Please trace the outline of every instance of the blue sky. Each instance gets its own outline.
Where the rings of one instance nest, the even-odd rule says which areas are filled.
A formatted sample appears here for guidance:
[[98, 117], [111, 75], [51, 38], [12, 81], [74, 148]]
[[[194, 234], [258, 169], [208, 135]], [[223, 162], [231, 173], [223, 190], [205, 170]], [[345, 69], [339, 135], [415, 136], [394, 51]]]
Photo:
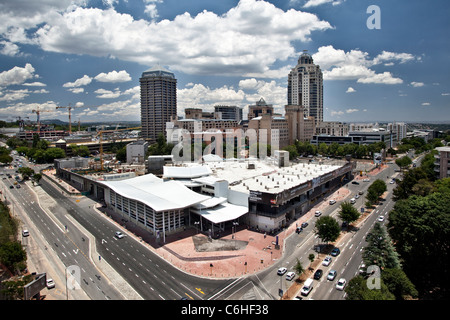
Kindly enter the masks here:
[[[94, 121], [140, 121], [139, 80], [142, 72], [158, 63], [173, 71], [178, 81], [178, 114], [182, 116], [185, 107], [199, 107], [211, 112], [214, 105], [239, 105], [247, 113], [248, 106], [263, 98], [281, 113], [286, 102], [287, 75], [304, 49], [308, 51], [324, 72], [324, 120], [352, 122], [401, 121], [450, 121], [450, 21], [450, 2], [446, 0], [370, 0], [219, 0], [45, 0], [41, 1], [2, 0], [0, 4], [0, 120], [15, 120], [18, 115], [36, 121], [35, 109], [45, 110], [40, 118], [68, 120], [67, 110], [55, 107], [72, 105], [72, 120], [84, 123]], [[366, 9], [375, 4], [380, 10], [381, 29], [369, 29], [366, 22], [373, 14]]]

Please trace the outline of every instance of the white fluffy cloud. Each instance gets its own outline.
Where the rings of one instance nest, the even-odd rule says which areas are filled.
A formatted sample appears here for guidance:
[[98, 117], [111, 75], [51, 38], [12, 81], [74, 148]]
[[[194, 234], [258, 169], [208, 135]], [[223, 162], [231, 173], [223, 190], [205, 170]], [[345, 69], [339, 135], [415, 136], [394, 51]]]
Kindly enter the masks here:
[[4, 87], [12, 85], [16, 85], [21, 84], [30, 79], [36, 77], [34, 68], [31, 64], [27, 63], [24, 68], [16, 66], [9, 70], [0, 73], [0, 87]]
[[84, 77], [78, 79], [73, 82], [68, 82], [64, 84], [63, 83], [63, 87], [71, 88], [75, 88], [87, 85], [91, 83], [92, 82], [92, 78], [86, 75], [82, 76]]
[[124, 70], [122, 70], [118, 72], [114, 70], [114, 71], [107, 73], [101, 73], [97, 75], [94, 79], [97, 81], [102, 82], [108, 82], [112, 83], [121, 82], [127, 82], [132, 80], [131, 76]]
[[177, 16], [172, 20], [163, 20], [159, 22], [151, 22], [143, 20], [135, 20], [131, 15], [118, 13], [112, 8], [106, 10], [78, 7], [74, 10], [56, 14], [35, 32], [36, 39], [41, 48], [48, 51], [111, 57], [153, 65], [162, 60], [165, 65], [170, 65], [172, 69], [195, 74], [219, 74], [229, 75], [270, 72], [269, 67], [277, 61], [282, 61], [296, 54], [291, 41], [309, 41], [312, 32], [332, 28], [328, 22], [320, 20], [316, 15], [291, 9], [284, 11], [265, 1], [241, 0], [236, 6], [221, 16], [205, 10], [195, 16], [185, 13]]
[[389, 72], [377, 73], [370, 68], [375, 65], [388, 61], [399, 61], [403, 63], [414, 60], [414, 56], [406, 53], [394, 53], [384, 51], [373, 59], [371, 60], [368, 53], [358, 50], [353, 50], [346, 52], [340, 49], [335, 49], [332, 45], [320, 47], [317, 53], [313, 55], [314, 62], [320, 65], [323, 71], [325, 80], [355, 80], [360, 83], [393, 84], [402, 84], [403, 80], [393, 75]]

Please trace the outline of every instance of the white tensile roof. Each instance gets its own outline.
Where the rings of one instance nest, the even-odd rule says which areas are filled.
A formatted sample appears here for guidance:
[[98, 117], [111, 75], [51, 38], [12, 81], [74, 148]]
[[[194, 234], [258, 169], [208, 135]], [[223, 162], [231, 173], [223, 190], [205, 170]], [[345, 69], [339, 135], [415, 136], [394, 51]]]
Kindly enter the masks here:
[[163, 172], [164, 178], [175, 178], [179, 179], [196, 178], [211, 175], [212, 171], [209, 166], [196, 165], [198, 166], [181, 167], [171, 166], [163, 166]]
[[101, 183], [124, 197], [142, 202], [158, 212], [160, 211], [173, 210], [185, 208], [209, 199], [211, 197], [202, 195], [191, 190], [178, 181], [164, 181], [151, 174], [147, 174], [139, 177], [118, 181], [102, 181]]

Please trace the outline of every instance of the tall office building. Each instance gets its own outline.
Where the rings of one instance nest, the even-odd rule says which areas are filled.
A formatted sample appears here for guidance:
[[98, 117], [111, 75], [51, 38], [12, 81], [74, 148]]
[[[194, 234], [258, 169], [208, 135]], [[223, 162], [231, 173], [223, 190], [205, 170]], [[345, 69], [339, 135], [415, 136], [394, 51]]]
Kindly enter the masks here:
[[148, 140], [155, 141], [160, 133], [166, 135], [166, 122], [170, 122], [172, 117], [177, 116], [177, 81], [173, 73], [159, 65], [156, 65], [142, 73], [140, 80], [141, 98], [141, 115], [142, 137]]
[[293, 68], [288, 76], [288, 105], [297, 105], [305, 107], [305, 116], [311, 116], [315, 118], [315, 125], [320, 124], [323, 120], [323, 77], [322, 72], [319, 66], [314, 64], [311, 56], [305, 51], [298, 60], [297, 67]]
[[230, 106], [218, 105], [214, 107], [215, 109], [215, 113], [220, 113], [221, 115], [221, 119], [226, 120], [234, 120], [238, 121], [243, 120], [243, 115], [242, 108], [235, 106]]

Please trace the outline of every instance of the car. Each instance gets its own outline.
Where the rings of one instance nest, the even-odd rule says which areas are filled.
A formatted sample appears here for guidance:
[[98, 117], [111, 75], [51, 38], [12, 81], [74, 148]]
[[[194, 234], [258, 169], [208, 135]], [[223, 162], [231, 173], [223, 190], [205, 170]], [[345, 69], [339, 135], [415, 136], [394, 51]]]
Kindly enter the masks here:
[[14, 186], [12, 185], [11, 184], [10, 189], [14, 189]]
[[364, 181], [362, 182], [369, 182], [371, 180], [367, 178], [366, 178], [362, 180]]
[[364, 263], [362, 264], [361, 265], [359, 270], [359, 274], [364, 276], [365, 274], [366, 276], [366, 267]]
[[50, 278], [46, 280], [46, 285], [48, 289], [55, 288], [55, 283], [53, 279]]
[[295, 276], [295, 272], [288, 272], [286, 275], [286, 280], [291, 281]]
[[323, 274], [323, 270], [322, 269], [318, 269], [314, 274], [314, 279], [316, 280], [320, 280], [320, 278], [321, 278]]
[[356, 203], [356, 199], [355, 198], [351, 198], [350, 201], [351, 204], [355, 204]]
[[277, 274], [278, 275], [282, 275], [286, 273], [287, 272], [287, 268], [286, 267], [282, 267], [278, 269]]
[[327, 276], [327, 280], [331, 280], [330, 281], [334, 280], [337, 274], [337, 271], [335, 270], [330, 270]]
[[364, 191], [359, 191], [358, 193], [359, 195], [363, 195]]
[[344, 278], [340, 278], [336, 284], [336, 289], [338, 290], [342, 290], [340, 291], [344, 290], [344, 288], [346, 284], [346, 280]]
[[298, 234], [302, 232], [304, 230], [300, 227], [297, 227], [295, 232]]
[[329, 203], [331, 205], [335, 204], [336, 202], [336, 200], [332, 199], [334, 200], [330, 200]]
[[355, 181], [352, 181], [352, 184], [359, 185], [359, 182]]
[[115, 237], [119, 239], [122, 239], [124, 236], [122, 232], [118, 231], [115, 232]]
[[309, 224], [306, 222], [302, 223], [301, 226], [302, 228], [306, 228]]
[[383, 222], [384, 220], [384, 216], [379, 216], [377, 220], [380, 222]]
[[28, 237], [29, 235], [29, 231], [26, 229], [25, 228], [22, 232], [22, 236], [24, 237]]
[[321, 211], [316, 211], [315, 213], [315, 217], [319, 217], [322, 213]]
[[322, 265], [325, 266], [329, 266], [332, 260], [333, 259], [329, 256], [328, 256], [323, 260]]
[[338, 256], [340, 253], [340, 249], [336, 247], [337, 248], [335, 248], [331, 251], [331, 255], [334, 256]]
[[16, 187], [18, 189], [22, 187], [18, 184]]
[[357, 199], [360, 197], [359, 193], [358, 195], [357, 193], [354, 198]]
[[313, 279], [309, 278], [304, 283], [304, 285], [301, 290], [301, 295], [303, 296], [307, 296], [313, 288]]
[[388, 183], [393, 184], [396, 182], [393, 180], [392, 180]]

